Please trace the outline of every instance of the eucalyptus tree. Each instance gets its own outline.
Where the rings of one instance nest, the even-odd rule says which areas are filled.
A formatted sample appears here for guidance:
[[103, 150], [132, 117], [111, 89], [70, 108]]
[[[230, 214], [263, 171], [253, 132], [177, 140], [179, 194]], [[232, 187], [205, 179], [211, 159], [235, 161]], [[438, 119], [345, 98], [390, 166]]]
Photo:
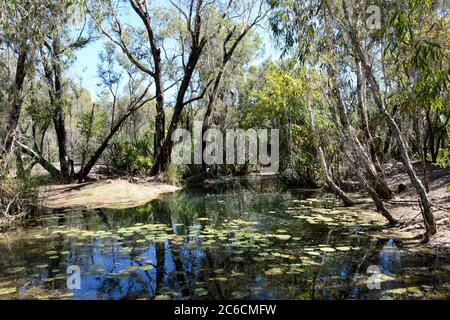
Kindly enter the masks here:
[[[105, 51], [100, 55], [105, 64], [99, 66], [99, 73], [102, 84], [112, 94], [112, 102], [107, 101], [108, 108], [103, 112], [112, 114], [109, 128], [105, 131], [104, 135], [96, 147], [91, 147], [92, 151], [89, 158], [87, 156], [87, 150], [83, 150], [82, 164], [80, 170], [74, 175], [80, 182], [86, 179], [88, 175], [94, 166], [102, 156], [110, 144], [112, 140], [123, 127], [127, 120], [152, 101], [156, 100], [157, 96], [149, 94], [151, 82], [148, 82], [144, 75], [138, 71], [138, 68], [117, 52], [109, 44], [105, 44]], [[85, 133], [86, 145], [88, 144], [92, 133], [88, 130], [95, 121], [94, 113], [97, 106], [92, 105], [91, 113], [87, 117], [85, 123], [88, 125], [83, 127], [88, 129]], [[118, 89], [123, 85], [123, 90]]]
[[[346, 74], [358, 81], [356, 90], [359, 104], [370, 102], [372, 109], [388, 128], [395, 140], [403, 166], [419, 196], [421, 208], [426, 228], [426, 240], [436, 232], [436, 224], [431, 209], [431, 204], [425, 187], [412, 166], [408, 141], [392, 114], [397, 104], [390, 97], [394, 96], [398, 97], [399, 88], [413, 88], [409, 93], [416, 98], [416, 104], [409, 104], [410, 110], [417, 110], [417, 103], [422, 107], [428, 104], [428, 98], [441, 100], [445, 94], [446, 78], [441, 76], [442, 71], [436, 72], [435, 57], [443, 57], [442, 51], [436, 48], [436, 43], [431, 43], [424, 32], [421, 37], [413, 39], [414, 31], [426, 15], [433, 15], [437, 21], [442, 20], [442, 16], [436, 15], [436, 9], [430, 6], [431, 1], [402, 1], [398, 2], [388, 1], [378, 1], [374, 3], [363, 1], [315, 1], [301, 2], [294, 7], [283, 1], [273, 1], [274, 6], [281, 9], [273, 17], [274, 30], [285, 40], [288, 46], [296, 48], [301, 59], [306, 58], [311, 62], [311, 53], [322, 53], [316, 56], [326, 57], [324, 65], [328, 67], [333, 99], [341, 122], [351, 132], [348, 113], [352, 108], [345, 107], [344, 100], [352, 101], [342, 94], [342, 88], [349, 87], [336, 80], [345, 78]], [[357, 136], [351, 135], [346, 138], [355, 153], [356, 158], [346, 150], [350, 161], [355, 160], [358, 164], [370, 163], [358, 145]], [[366, 128], [364, 110], [360, 109], [362, 127]], [[397, 76], [383, 77], [386, 71], [397, 71]], [[432, 68], [415, 65], [415, 61], [427, 64], [431, 62]], [[386, 64], [386, 52], [393, 61], [392, 65]], [[403, 87], [399, 80], [403, 78], [411, 82]], [[312, 64], [319, 65], [320, 60], [313, 60]], [[365, 171], [370, 179], [371, 173], [369, 169]], [[372, 193], [369, 179], [368, 192]], [[427, 91], [427, 98], [420, 96]], [[379, 8], [383, 8], [384, 20]], [[334, 55], [329, 57], [330, 47]], [[359, 175], [362, 180], [366, 180], [364, 176]]]
[[[71, 180], [74, 173], [73, 162], [68, 156], [67, 143], [66, 117], [64, 109], [67, 102], [64, 97], [66, 90], [66, 82], [64, 78], [63, 70], [69, 66], [76, 51], [82, 48], [89, 43], [90, 39], [89, 35], [85, 35], [86, 17], [84, 17], [84, 1], [74, 1], [70, 0], [65, 2], [59, 2], [50, 8], [50, 13], [53, 21], [52, 27], [45, 36], [40, 51], [40, 55], [44, 77], [47, 83], [53, 122], [57, 140], [61, 179], [67, 182]], [[79, 31], [75, 29], [77, 25], [81, 25]], [[74, 36], [74, 28], [77, 32]]]
[[36, 46], [42, 38], [42, 31], [45, 26], [44, 20], [47, 7], [49, 1], [40, 1], [29, 0], [25, 1], [2, 1], [0, 4], [0, 43], [2, 59], [1, 67], [2, 69], [2, 75], [7, 77], [5, 80], [8, 86], [3, 103], [2, 109], [7, 110], [7, 120], [4, 132], [2, 149], [0, 153], [3, 156], [11, 151], [15, 141], [20, 118], [22, 110], [22, 105], [24, 93], [25, 80], [33, 66], [33, 57]]
[[[377, 207], [391, 223], [396, 223], [395, 219], [388, 213], [381, 199], [391, 199], [393, 195], [386, 182], [381, 165], [376, 165], [378, 162], [376, 157], [371, 157], [368, 151], [370, 143], [367, 139], [361, 140], [352, 122], [351, 114], [353, 101], [349, 99], [352, 95], [351, 84], [348, 80], [352, 69], [348, 67], [351, 62], [342, 47], [346, 45], [342, 34], [331, 29], [324, 11], [325, 1], [300, 2], [293, 6], [283, 1], [271, 3], [274, 7], [274, 13], [271, 17], [272, 26], [277, 37], [285, 46], [286, 53], [292, 53], [298, 58], [300, 63], [321, 70], [323, 76], [326, 80], [322, 88], [324, 97], [328, 102], [332, 116], [331, 118], [341, 133], [342, 138], [340, 143], [351, 149], [351, 153], [347, 152], [345, 155], [350, 163], [362, 165], [368, 178], [368, 182], [363, 174], [359, 175], [362, 184], [372, 197]], [[358, 103], [362, 105], [362, 95], [358, 93], [359, 99]]]
[[[76, 51], [84, 47], [91, 39], [91, 30], [88, 26], [86, 21], [84, 0], [55, 1], [49, 0], [43, 4], [39, 28], [31, 52], [34, 56], [32, 67], [34, 72], [30, 80], [31, 85], [39, 90], [48, 92], [47, 112], [39, 112], [39, 108], [32, 105], [29, 109], [31, 118], [33, 122], [32, 139], [27, 136], [27, 130], [23, 130], [22, 138], [13, 140], [19, 147], [19, 151], [29, 155], [34, 162], [40, 164], [54, 179], [69, 183], [75, 178], [80, 181], [84, 180], [104, 152], [112, 138], [130, 116], [153, 98], [149, 98], [147, 94], [149, 86], [143, 87], [139, 80], [132, 79], [133, 71], [127, 70], [130, 79], [128, 89], [129, 98], [124, 103], [126, 111], [116, 120], [112, 119], [111, 129], [87, 160], [86, 146], [90, 144], [90, 138], [92, 134], [93, 116], [94, 107], [92, 107], [88, 121], [83, 121], [87, 128], [81, 128], [82, 135], [86, 136], [83, 151], [72, 156], [83, 158], [80, 172], [75, 172], [73, 159], [69, 158], [67, 139], [66, 111], [72, 109], [69, 92], [70, 79], [65, 71], [73, 62]], [[36, 142], [36, 125], [44, 115], [48, 115], [52, 122], [55, 130], [60, 169], [53, 165], [51, 157], [46, 158], [43, 153], [43, 138], [49, 125], [43, 125], [40, 147]], [[10, 123], [18, 121], [18, 111], [11, 111]], [[33, 93], [30, 105], [37, 96]], [[7, 132], [11, 132], [12, 125], [10, 125]], [[39, 81], [41, 74], [44, 81]], [[11, 110], [20, 110], [20, 108], [12, 108]], [[30, 144], [30, 140], [35, 142]]]
[[[362, 68], [367, 78], [375, 103], [388, 126], [391, 130], [397, 143], [403, 165], [405, 170], [409, 176], [412, 184], [419, 195], [422, 212], [426, 229], [425, 240], [429, 240], [429, 236], [437, 232], [436, 222], [432, 213], [431, 204], [425, 187], [413, 168], [408, 151], [408, 145], [398, 125], [388, 110], [379, 82], [376, 77], [370, 59], [370, 52], [363, 46], [360, 34], [350, 16], [345, 1], [342, 1], [342, 9], [344, 13], [344, 19], [338, 19], [334, 18], [345, 31], [351, 41], [352, 51], [355, 55], [356, 59], [361, 62]], [[421, 1], [411, 1], [409, 2], [400, 2], [399, 6], [402, 11], [404, 6], [409, 9], [410, 19], [414, 18], [414, 14], [420, 13], [423, 10], [427, 11], [430, 1], [426, 2], [423, 7]], [[424, 41], [420, 44], [427, 46], [427, 42]], [[409, 50], [415, 50], [413, 45]], [[415, 51], [416, 56], [421, 51]], [[406, 37], [406, 32], [401, 36]], [[403, 27], [407, 28], [407, 24]]]
[[[211, 71], [211, 78], [199, 81], [199, 62], [205, 54], [205, 46], [212, 40], [223, 34], [225, 25], [234, 20], [237, 29], [228, 29], [226, 41], [223, 45], [226, 63], [222, 61], [221, 65], [228, 63], [237, 45], [253, 26], [262, 18], [262, 2], [230, 1], [215, 0], [211, 1], [197, 0], [171, 1], [165, 4], [154, 1], [128, 0], [128, 7], [123, 7], [120, 2], [106, 1], [93, 1], [92, 14], [97, 20], [98, 26], [107, 39], [117, 45], [132, 63], [143, 73], [151, 79], [156, 98], [156, 106], [153, 175], [164, 170], [168, 167], [173, 144], [172, 135], [178, 125], [185, 106], [197, 103], [204, 98], [212, 83], [216, 83], [213, 95], [209, 95], [211, 103], [209, 109], [211, 110], [222, 76]], [[172, 105], [172, 115], [166, 129], [165, 108]], [[127, 15], [130, 10], [133, 21], [127, 21]], [[249, 4], [257, 4], [257, 14]], [[239, 22], [241, 17], [247, 22]], [[176, 90], [168, 90], [172, 87], [176, 87]]]
[[34, 53], [42, 38], [42, 31], [46, 25], [44, 19], [48, 1], [16, 1], [1, 1], [0, 6], [0, 108], [1, 124], [0, 135], [0, 208], [2, 216], [8, 220], [23, 216], [28, 212], [27, 207], [34, 199], [34, 193], [27, 179], [30, 167], [25, 168], [21, 153], [21, 149], [17, 143], [20, 137], [19, 127], [23, 112], [23, 102], [27, 94], [27, 79], [33, 78], [34, 68]]
[[[63, 71], [72, 61], [74, 51], [84, 46], [89, 40], [84, 37], [85, 23], [76, 35], [70, 27], [75, 27], [83, 16], [83, 0], [49, 1], [39, 2], [42, 7], [41, 16], [34, 16], [35, 19], [39, 19], [39, 28], [32, 32], [36, 40], [32, 52], [35, 56], [32, 65], [35, 72], [34, 78], [29, 81], [37, 80], [41, 71], [46, 85], [43, 89], [48, 91], [50, 112], [57, 138], [60, 169], [56, 168], [39, 153], [43, 150], [36, 150], [25, 141], [17, 141], [20, 149], [42, 165], [55, 178], [66, 182], [70, 180], [71, 172], [69, 164], [71, 162], [67, 154], [67, 142], [64, 109], [64, 103], [65, 83]], [[10, 119], [19, 118], [11, 116]]]
[[[210, 54], [213, 60], [217, 60], [216, 65], [211, 67], [215, 72], [212, 88], [208, 93], [207, 102], [202, 123], [202, 137], [208, 128], [210, 123], [211, 114], [212, 114], [225, 72], [239, 46], [251, 31], [261, 22], [265, 19], [269, 11], [265, 5], [265, 1], [253, 0], [252, 1], [244, 2], [239, 6], [236, 7], [236, 13], [230, 21], [223, 22], [218, 21], [219, 25], [223, 24], [223, 29], [217, 38], [211, 40], [210, 47], [220, 48], [220, 54], [215, 50], [211, 50]], [[248, 50], [253, 50], [257, 49], [257, 40], [253, 39], [252, 43], [245, 43], [241, 44]], [[207, 143], [203, 143], [202, 152], [205, 148]], [[206, 171], [206, 166], [203, 162], [203, 170]]]

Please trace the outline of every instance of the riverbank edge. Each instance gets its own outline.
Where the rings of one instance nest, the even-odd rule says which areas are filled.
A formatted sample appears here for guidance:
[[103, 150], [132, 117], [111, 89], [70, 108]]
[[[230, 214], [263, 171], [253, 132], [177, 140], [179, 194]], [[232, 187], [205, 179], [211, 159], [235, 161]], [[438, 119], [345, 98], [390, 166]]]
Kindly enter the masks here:
[[78, 184], [50, 185], [40, 187], [38, 193], [38, 203], [37, 205], [39, 209], [64, 211], [71, 210], [83, 210], [103, 208], [114, 209], [119, 209], [130, 208], [144, 205], [165, 195], [181, 190], [182, 188], [178, 186], [154, 180], [131, 180], [118, 178], [116, 179], [108, 179]]

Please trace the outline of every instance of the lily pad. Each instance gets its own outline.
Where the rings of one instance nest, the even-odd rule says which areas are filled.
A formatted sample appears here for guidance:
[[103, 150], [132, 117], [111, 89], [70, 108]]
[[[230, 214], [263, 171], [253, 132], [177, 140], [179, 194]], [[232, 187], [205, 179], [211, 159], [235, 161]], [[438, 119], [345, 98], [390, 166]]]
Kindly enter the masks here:
[[283, 241], [286, 241], [292, 238], [291, 237], [290, 235], [276, 235], [276, 238]]
[[0, 288], [0, 295], [5, 295], [12, 294], [17, 292], [17, 288], [13, 287], [9, 287], [11, 288]]
[[242, 291], [234, 291], [231, 293], [231, 297], [235, 299], [242, 299], [247, 296], [246, 292]]
[[279, 275], [283, 274], [283, 273], [282, 269], [278, 267], [274, 267], [274, 268], [267, 270], [265, 272], [266, 275]]
[[155, 268], [151, 265], [146, 265], [148, 266], [143, 266], [139, 267], [139, 270], [146, 271], [153, 269]]
[[168, 295], [156, 295], [154, 298], [154, 300], [171, 300], [171, 297]]
[[206, 289], [202, 288], [196, 288], [195, 291], [195, 295], [200, 296], [204, 296], [208, 295], [208, 291]]
[[321, 251], [326, 252], [335, 252], [336, 250], [336, 249], [329, 247], [324, 247], [320, 248]]

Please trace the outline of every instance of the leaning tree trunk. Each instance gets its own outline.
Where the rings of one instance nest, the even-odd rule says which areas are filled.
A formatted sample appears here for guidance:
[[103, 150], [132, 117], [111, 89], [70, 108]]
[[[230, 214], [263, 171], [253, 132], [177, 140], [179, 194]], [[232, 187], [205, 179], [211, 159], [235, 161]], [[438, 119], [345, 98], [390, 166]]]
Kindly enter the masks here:
[[345, 154], [350, 162], [355, 164], [355, 171], [363, 187], [368, 193], [372, 199], [377, 209], [377, 211], [381, 213], [383, 217], [387, 219], [390, 225], [394, 225], [398, 224], [398, 220], [395, 219], [386, 208], [383, 201], [380, 198], [374, 188], [372, 188], [362, 173], [359, 167], [359, 162], [357, 157], [355, 158], [351, 156], [348, 150], [345, 150]]
[[407, 149], [407, 145], [397, 124], [393, 118], [386, 109], [384, 101], [382, 97], [379, 85], [373, 74], [371, 64], [370, 66], [366, 52], [362, 48], [360, 42], [353, 27], [350, 25], [349, 34], [355, 49], [356, 55], [361, 62], [367, 78], [376, 104], [380, 112], [385, 119], [388, 126], [391, 130], [393, 136], [396, 141], [403, 165], [410, 178], [412, 184], [415, 188], [420, 197], [423, 212], [427, 235], [434, 235], [437, 231], [436, 222], [431, 210], [431, 203], [425, 188], [415, 172], [410, 160]]
[[367, 191], [375, 204], [377, 209], [388, 221], [390, 225], [397, 225], [398, 221], [392, 216], [386, 208], [383, 202], [378, 196], [377, 192], [368, 184], [364, 177], [360, 177], [360, 181], [361, 180], [364, 187]]
[[387, 184], [383, 174], [378, 171], [370, 156], [368, 155], [349, 120], [347, 109], [342, 99], [341, 93], [336, 80], [336, 72], [335, 68], [332, 64], [328, 64], [328, 72], [333, 85], [332, 92], [337, 104], [339, 117], [343, 130], [359, 159], [365, 166], [369, 179], [373, 185], [374, 188], [380, 198], [387, 200], [394, 198], [394, 194]]
[[90, 158], [88, 162], [80, 170], [76, 175], [77, 180], [80, 182], [84, 181], [94, 166], [100, 158], [108, 146], [111, 140], [117, 132], [122, 126], [122, 125], [137, 108], [133, 108], [120, 118], [100, 145]]
[[[87, 133], [86, 138], [82, 152], [81, 161], [81, 166], [79, 167], [83, 168], [85, 166], [87, 151], [91, 137], [94, 117], [95, 108], [95, 104], [92, 104], [92, 106], [89, 121], [88, 129]], [[83, 179], [80, 175], [79, 180], [80, 184], [81, 183]], [[114, 127], [111, 127], [111, 131], [112, 131]], [[113, 108], [113, 114], [114, 112], [114, 106]], [[114, 122], [115, 121], [111, 122], [114, 123]]]
[[[329, 187], [337, 197], [338, 197], [343, 201], [345, 206], [353, 206], [354, 202], [350, 199], [344, 191], [338, 187], [334, 181], [329, 173], [327, 165], [324, 154], [319, 141], [316, 147], [320, 162], [322, 170], [326, 180]], [[310, 115], [310, 126], [312, 134], [315, 135], [316, 133], [314, 119], [314, 112], [309, 103], [308, 107]]]

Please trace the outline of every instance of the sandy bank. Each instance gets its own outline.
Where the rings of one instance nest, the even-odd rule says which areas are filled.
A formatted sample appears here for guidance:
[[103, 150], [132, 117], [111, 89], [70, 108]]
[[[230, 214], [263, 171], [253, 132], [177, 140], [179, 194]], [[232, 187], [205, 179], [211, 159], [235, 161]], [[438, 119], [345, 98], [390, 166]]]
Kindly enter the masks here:
[[39, 188], [39, 206], [48, 209], [82, 209], [105, 208], [120, 208], [133, 207], [143, 205], [150, 201], [158, 198], [164, 194], [174, 192], [180, 189], [179, 187], [158, 182], [154, 182], [132, 183], [123, 179], [109, 179], [100, 181], [90, 182], [79, 184], [57, 185], [44, 186]]
[[[414, 187], [413, 187], [407, 174], [403, 170], [401, 163], [393, 163], [387, 166], [386, 174], [388, 183], [393, 190], [397, 190], [399, 184], [403, 184], [406, 188], [403, 192], [397, 194], [394, 199], [386, 203], [386, 206], [393, 216], [403, 224], [394, 230], [403, 234], [408, 233], [419, 239], [424, 232], [425, 228], [419, 204], [419, 198]], [[431, 165], [428, 168], [430, 188], [429, 197], [432, 203], [432, 209], [437, 223], [438, 233], [434, 235], [426, 245], [429, 248], [447, 252], [450, 252], [450, 192], [447, 188], [450, 183], [450, 169], [444, 169]], [[421, 168], [420, 164], [416, 162], [414, 164], [420, 177]], [[358, 207], [374, 209], [373, 203]], [[391, 228], [388, 232], [394, 232]]]

